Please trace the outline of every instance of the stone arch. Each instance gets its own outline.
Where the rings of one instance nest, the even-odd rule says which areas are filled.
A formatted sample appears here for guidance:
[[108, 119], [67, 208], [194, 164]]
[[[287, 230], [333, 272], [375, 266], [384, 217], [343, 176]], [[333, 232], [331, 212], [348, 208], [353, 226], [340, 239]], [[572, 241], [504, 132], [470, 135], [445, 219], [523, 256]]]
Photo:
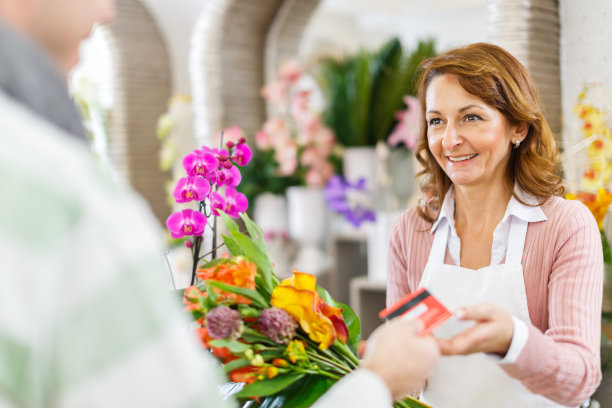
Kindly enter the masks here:
[[274, 72], [280, 61], [297, 53], [303, 30], [321, 0], [259, 0], [255, 2], [236, 0], [209, 0], [204, 5], [193, 35], [190, 59], [190, 69], [194, 102], [196, 140], [201, 144], [210, 143], [213, 133], [219, 129], [234, 124], [241, 125], [248, 135], [253, 135], [260, 127], [266, 116], [265, 105], [260, 95], [260, 89]]
[[109, 155], [115, 166], [137, 191], [146, 198], [158, 219], [164, 222], [170, 210], [166, 200], [165, 184], [167, 177], [159, 169], [158, 162], [160, 143], [156, 136], [157, 119], [167, 108], [167, 102], [171, 94], [171, 80], [170, 63], [165, 43], [151, 15], [139, 0], [119, 0], [117, 4], [117, 18], [108, 28], [109, 42], [114, 55], [114, 103], [109, 116]]

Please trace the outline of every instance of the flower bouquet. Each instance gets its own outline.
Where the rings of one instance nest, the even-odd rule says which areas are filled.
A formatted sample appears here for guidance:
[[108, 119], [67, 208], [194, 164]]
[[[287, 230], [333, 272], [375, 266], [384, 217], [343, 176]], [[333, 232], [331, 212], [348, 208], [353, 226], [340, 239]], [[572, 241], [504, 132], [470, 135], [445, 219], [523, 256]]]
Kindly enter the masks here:
[[[174, 238], [192, 238], [188, 245], [193, 250], [194, 276], [192, 284], [184, 292], [183, 301], [188, 311], [193, 315], [197, 332], [203, 343], [219, 359], [231, 381], [245, 385], [235, 396], [247, 407], [309, 407], [337, 381], [360, 365], [355, 351], [360, 340], [360, 325], [358, 317], [348, 306], [335, 302], [325, 290], [317, 286], [315, 276], [294, 271], [292, 277], [280, 282], [274, 272], [274, 266], [268, 256], [263, 232], [244, 212], [247, 206], [246, 199], [235, 191], [240, 173], [232, 170], [235, 164], [245, 164], [250, 158], [250, 149], [241, 141], [237, 144], [231, 142], [227, 149], [200, 148], [186, 156], [183, 163], [189, 177], [180, 180], [174, 194], [178, 201], [196, 201], [200, 210], [185, 209], [170, 215], [167, 224]], [[227, 232], [222, 238], [229, 253], [205, 262], [200, 256], [200, 247], [207, 217], [218, 216], [223, 218]], [[395, 407], [427, 407], [415, 399], [409, 398], [395, 403]], [[239, 217], [243, 221], [244, 231], [234, 219]], [[216, 190], [220, 187], [224, 188], [225, 195]]]
[[[227, 215], [221, 213], [229, 234], [222, 237], [230, 252], [229, 256], [201, 264], [196, 273], [201, 282], [186, 289], [183, 301], [197, 323], [197, 331], [203, 342], [221, 362], [231, 381], [246, 384], [235, 396], [249, 407], [308, 407], [337, 381], [360, 365], [355, 349], [360, 341], [360, 324], [357, 316], [348, 306], [335, 302], [324, 289], [316, 285], [316, 277], [293, 270], [293, 276], [280, 282], [274, 273], [272, 263], [268, 257], [262, 230], [243, 213], [241, 216], [249, 235], [240, 232], [237, 224]], [[427, 406], [414, 399], [408, 398], [395, 403], [395, 407], [422, 407]]]

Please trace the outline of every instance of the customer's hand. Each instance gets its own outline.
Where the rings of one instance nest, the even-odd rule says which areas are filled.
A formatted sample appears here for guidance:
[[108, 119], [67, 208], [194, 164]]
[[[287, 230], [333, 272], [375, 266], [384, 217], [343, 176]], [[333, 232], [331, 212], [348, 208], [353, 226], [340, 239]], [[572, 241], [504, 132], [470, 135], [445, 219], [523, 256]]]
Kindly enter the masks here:
[[418, 335], [421, 328], [420, 322], [402, 320], [398, 318], [391, 321], [386, 325], [379, 327], [369, 339], [362, 364], [363, 367], [377, 373], [387, 385], [394, 399], [398, 399], [421, 387], [426, 379], [430, 374], [433, 367], [439, 356], [439, 350], [434, 338], [430, 336], [422, 337]]
[[477, 305], [469, 306], [458, 309], [454, 314], [461, 320], [474, 320], [476, 324], [472, 327], [460, 333], [449, 339], [438, 339], [438, 344], [443, 355], [465, 355], [480, 352], [491, 353], [495, 353], [501, 356], [505, 356], [510, 346], [512, 340], [514, 328], [513, 322], [511, 316], [505, 311], [496, 305], [489, 303], [483, 303]]

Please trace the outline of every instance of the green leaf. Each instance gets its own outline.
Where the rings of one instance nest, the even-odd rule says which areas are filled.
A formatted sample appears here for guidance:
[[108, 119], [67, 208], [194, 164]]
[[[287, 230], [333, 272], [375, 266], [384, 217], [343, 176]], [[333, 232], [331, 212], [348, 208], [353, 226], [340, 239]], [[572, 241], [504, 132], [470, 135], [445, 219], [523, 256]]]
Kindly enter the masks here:
[[394, 407], [403, 408], [432, 408], [432, 407], [412, 397], [407, 397], [402, 400], [401, 401], [401, 406], [397, 401], [394, 405]]
[[232, 218], [222, 211], [219, 211], [221, 217], [226, 227], [226, 228], [230, 233], [235, 232], [239, 232], [239, 228], [237, 224]]
[[240, 216], [243, 221], [244, 222], [251, 240], [259, 247], [262, 252], [267, 253], [267, 248], [265, 242], [264, 235], [262, 230], [257, 224], [252, 221], [246, 213], [241, 213]]
[[326, 377], [315, 375], [310, 375], [299, 383], [294, 384], [285, 391], [287, 395], [282, 408], [302, 408], [309, 407], [334, 384], [335, 381]]
[[268, 308], [269, 306], [265, 299], [257, 291], [241, 287], [231, 285], [221, 282], [209, 280], [207, 283], [212, 286], [216, 288], [220, 289], [224, 291], [236, 294], [241, 295], [251, 300], [254, 304], [263, 308]]
[[239, 256], [243, 255], [243, 252], [240, 246], [236, 240], [232, 237], [225, 235], [222, 236], [222, 237], [227, 248], [232, 256]]
[[250, 360], [245, 358], [243, 358], [239, 359], [233, 360], [223, 365], [223, 370], [224, 368], [225, 373], [229, 373], [235, 369], [244, 367], [250, 365]]
[[255, 263], [260, 273], [262, 279], [263, 289], [265, 289], [268, 294], [271, 294], [275, 286], [273, 270], [272, 264], [266, 252], [261, 250], [248, 236], [238, 232], [232, 232], [232, 237], [240, 247], [243, 253], [243, 256], [253, 263]]
[[280, 375], [271, 379], [261, 380], [248, 385], [236, 395], [237, 398], [241, 398], [261, 396], [261, 397], [274, 394], [282, 390], [288, 386], [301, 379], [306, 374], [300, 373], [288, 373], [290, 374]]
[[229, 349], [233, 354], [242, 353], [251, 348], [251, 345], [240, 342], [236, 340], [220, 339], [216, 340], [213, 340], [208, 343], [214, 347], [222, 348], [224, 347]]

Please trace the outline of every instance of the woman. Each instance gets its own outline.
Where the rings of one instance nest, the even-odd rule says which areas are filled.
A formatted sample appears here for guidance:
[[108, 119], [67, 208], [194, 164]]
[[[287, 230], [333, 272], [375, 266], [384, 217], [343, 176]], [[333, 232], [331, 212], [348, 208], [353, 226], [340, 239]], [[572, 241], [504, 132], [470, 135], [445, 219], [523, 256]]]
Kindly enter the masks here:
[[509, 53], [494, 45], [479, 43], [450, 51], [423, 63], [419, 95], [424, 114], [422, 134], [417, 151], [418, 160], [423, 166], [423, 192], [427, 198], [418, 208], [406, 210], [392, 228], [389, 261], [387, 302], [390, 306], [407, 293], [424, 286], [455, 312], [456, 320], [445, 323], [436, 332], [443, 357], [422, 391], [422, 400], [437, 408], [484, 407], [542, 407], [579, 406], [593, 393], [601, 379], [599, 353], [603, 266], [600, 236], [594, 218], [580, 202], [563, 200], [564, 187], [557, 171], [558, 153], [553, 136], [543, 116], [534, 82], [523, 66]]

